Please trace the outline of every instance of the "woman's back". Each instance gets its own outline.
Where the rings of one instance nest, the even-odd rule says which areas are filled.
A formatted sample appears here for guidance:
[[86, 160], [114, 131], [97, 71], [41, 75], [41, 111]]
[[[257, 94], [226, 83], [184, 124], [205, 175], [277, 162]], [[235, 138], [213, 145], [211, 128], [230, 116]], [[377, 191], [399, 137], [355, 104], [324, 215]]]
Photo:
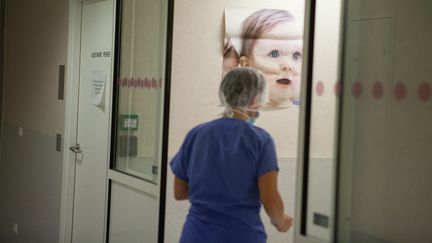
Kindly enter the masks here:
[[225, 226], [231, 228], [265, 233], [259, 214], [261, 206], [257, 182], [259, 176], [269, 171], [277, 170], [276, 156], [273, 142], [268, 133], [239, 119], [221, 118], [196, 127], [189, 132], [179, 152], [172, 162], [173, 171], [179, 178], [189, 182], [189, 192], [188, 197], [192, 205], [189, 213], [190, 217], [210, 223]]
[[224, 117], [198, 126], [190, 131], [178, 152], [171, 162], [171, 167], [174, 174], [174, 195], [177, 200], [190, 199], [191, 207], [182, 231], [180, 243], [264, 243], [266, 239], [265, 231], [259, 215], [262, 201], [273, 225], [281, 232], [286, 232], [292, 224], [292, 219], [284, 213], [284, 206], [277, 188], [277, 174], [278, 168], [274, 143], [270, 135], [265, 131], [250, 124], [259, 117], [259, 107], [266, 103], [268, 90], [264, 76], [255, 69], [247, 68], [236, 68], [227, 73], [221, 83], [219, 93], [221, 103], [225, 106]]

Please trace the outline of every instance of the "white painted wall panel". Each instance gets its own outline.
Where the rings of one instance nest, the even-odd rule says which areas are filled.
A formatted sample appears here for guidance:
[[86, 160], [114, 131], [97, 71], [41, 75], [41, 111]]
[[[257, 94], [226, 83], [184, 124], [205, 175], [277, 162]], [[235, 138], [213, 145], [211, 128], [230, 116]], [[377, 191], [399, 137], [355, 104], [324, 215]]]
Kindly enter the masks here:
[[155, 197], [131, 188], [122, 184], [116, 182], [112, 182], [111, 187], [111, 198], [109, 238], [109, 243], [157, 243], [158, 227], [159, 206]]

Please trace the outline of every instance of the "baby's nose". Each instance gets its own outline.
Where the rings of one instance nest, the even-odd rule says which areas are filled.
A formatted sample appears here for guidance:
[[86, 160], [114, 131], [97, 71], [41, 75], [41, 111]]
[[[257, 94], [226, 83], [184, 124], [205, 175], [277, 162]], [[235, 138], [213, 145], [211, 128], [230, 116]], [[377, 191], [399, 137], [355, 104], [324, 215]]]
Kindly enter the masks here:
[[296, 74], [300, 74], [301, 70], [301, 68], [300, 63], [297, 63], [287, 60], [280, 63], [280, 69], [283, 73], [284, 72]]
[[286, 63], [281, 64], [281, 67], [282, 71], [287, 72], [291, 72], [293, 71], [293, 67], [286, 62]]

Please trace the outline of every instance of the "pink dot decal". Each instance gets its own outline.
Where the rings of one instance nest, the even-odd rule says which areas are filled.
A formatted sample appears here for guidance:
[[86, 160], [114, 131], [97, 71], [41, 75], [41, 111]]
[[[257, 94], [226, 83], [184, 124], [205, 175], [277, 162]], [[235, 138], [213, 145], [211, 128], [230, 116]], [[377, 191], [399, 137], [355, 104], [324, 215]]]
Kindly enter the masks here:
[[373, 97], [376, 99], [380, 99], [383, 96], [384, 90], [383, 86], [381, 82], [378, 81], [374, 83], [372, 90]]
[[157, 80], [153, 78], [152, 77], [151, 84], [151, 88], [157, 89], [155, 88], [157, 88]]
[[352, 88], [352, 92], [354, 96], [354, 97], [359, 98], [362, 92], [362, 86], [360, 82], [358, 81], [357, 81], [353, 84]]
[[127, 86], [127, 78], [123, 78], [122, 81], [122, 86], [125, 87]]
[[122, 88], [131, 88], [138, 89], [136, 88], [147, 89], [157, 89], [162, 88], [163, 84], [163, 80], [160, 78], [161, 79], [151, 78], [151, 79], [146, 77], [144, 78], [133, 78], [135, 77], [128, 78], [123, 78], [119, 79], [115, 82]]
[[317, 84], [316, 89], [316, 93], [317, 91], [318, 96], [322, 96], [322, 95], [324, 92], [324, 85], [322, 81], [319, 81]]
[[400, 101], [404, 99], [405, 99], [406, 95], [407, 92], [406, 87], [402, 82], [398, 82], [395, 86], [394, 90], [395, 96], [398, 101]]
[[335, 83], [334, 88], [334, 94], [338, 97], [340, 97], [342, 92], [342, 85], [340, 81], [339, 81]]
[[430, 99], [431, 93], [431, 88], [429, 84], [430, 83], [424, 82], [419, 87], [418, 94], [421, 101], [426, 102]]
[[144, 87], [147, 89], [151, 88], [150, 87], [150, 81], [146, 76], [144, 83]]

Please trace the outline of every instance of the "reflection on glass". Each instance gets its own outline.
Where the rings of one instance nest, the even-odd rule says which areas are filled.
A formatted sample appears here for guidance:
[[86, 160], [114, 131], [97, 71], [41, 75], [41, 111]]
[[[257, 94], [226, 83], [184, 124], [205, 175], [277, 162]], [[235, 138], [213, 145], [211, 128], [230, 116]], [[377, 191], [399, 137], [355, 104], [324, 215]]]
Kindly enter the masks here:
[[432, 121], [431, 103], [423, 101], [419, 92], [423, 84], [430, 87], [430, 60], [432, 35], [430, 24], [432, 20], [432, 2], [416, 0], [386, 1], [384, 5], [372, 0], [346, 0], [346, 10], [344, 22], [345, 30], [344, 42], [345, 52], [342, 63], [344, 86], [343, 100], [340, 168], [338, 241], [355, 243], [372, 242], [430, 242], [432, 238], [430, 219], [432, 215], [431, 201], [432, 169], [431, 163]]
[[120, 64], [119, 77], [117, 83], [118, 97], [117, 132], [115, 169], [150, 181], [154, 183], [158, 182], [158, 175], [161, 156], [161, 144], [164, 83], [165, 41], [167, 8], [165, 1], [154, 0], [150, 1], [122, 0]]

